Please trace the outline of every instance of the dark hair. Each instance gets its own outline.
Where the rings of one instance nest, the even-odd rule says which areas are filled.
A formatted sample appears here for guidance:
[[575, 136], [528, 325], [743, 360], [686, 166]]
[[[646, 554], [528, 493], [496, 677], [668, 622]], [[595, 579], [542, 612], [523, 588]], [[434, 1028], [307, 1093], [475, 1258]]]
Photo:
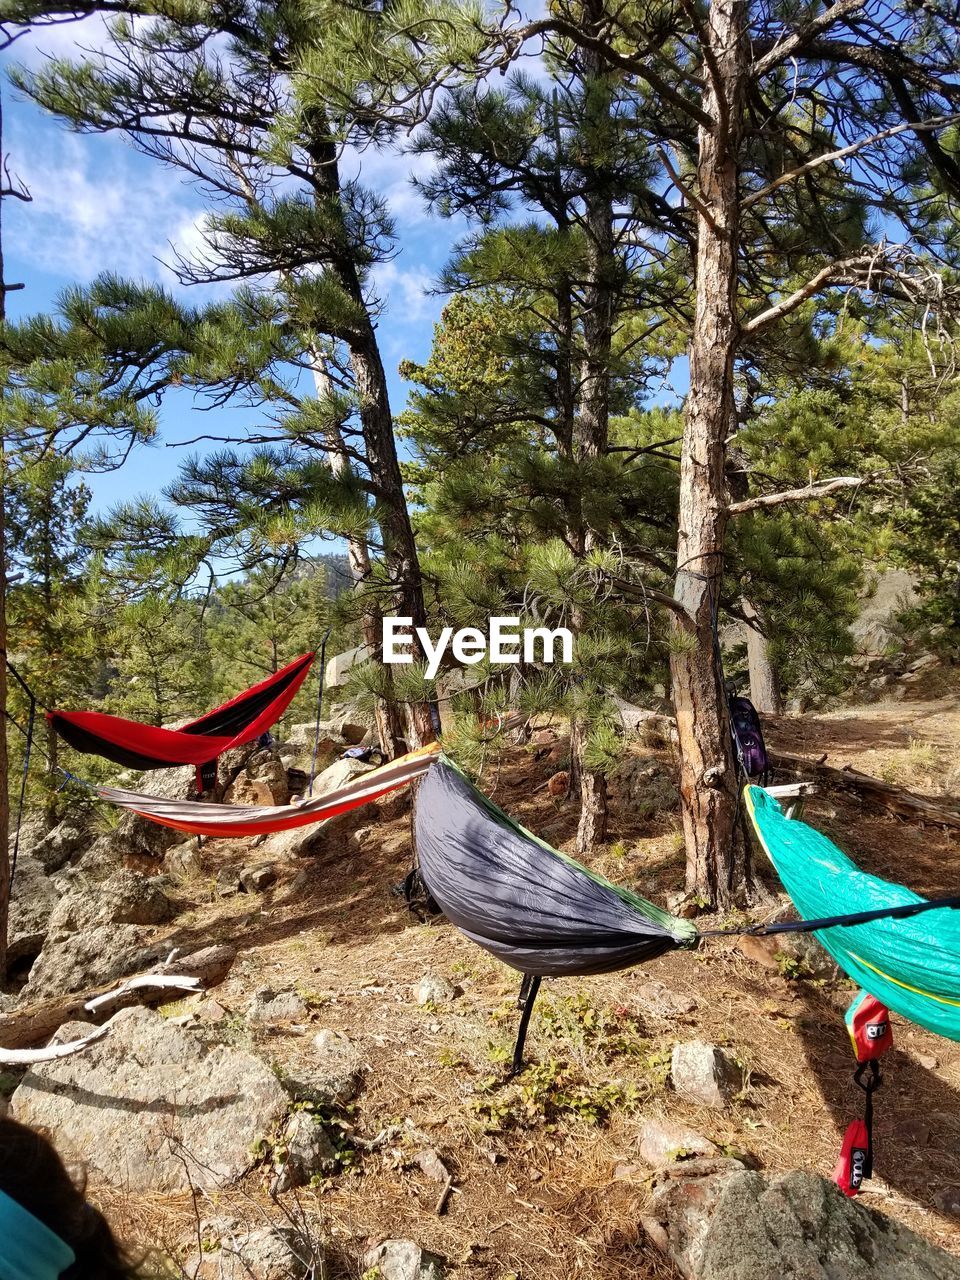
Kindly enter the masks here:
[[40, 1133], [9, 1118], [0, 1118], [0, 1188], [62, 1239], [75, 1253], [76, 1261], [61, 1274], [61, 1280], [133, 1280], [141, 1274], [118, 1243], [103, 1215], [86, 1200], [83, 1185], [74, 1181], [52, 1143]]

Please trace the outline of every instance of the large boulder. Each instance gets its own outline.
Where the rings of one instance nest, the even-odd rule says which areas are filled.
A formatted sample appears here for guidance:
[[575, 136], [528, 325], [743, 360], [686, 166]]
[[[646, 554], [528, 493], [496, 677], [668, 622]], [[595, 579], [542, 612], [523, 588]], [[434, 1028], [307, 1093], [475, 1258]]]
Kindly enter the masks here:
[[[335, 856], [358, 851], [358, 845], [351, 835], [358, 827], [370, 821], [371, 809], [367, 806], [359, 806], [324, 821], [295, 828], [273, 835], [264, 846], [264, 850], [271, 858], [284, 859], [313, 856], [329, 852]], [[319, 798], [329, 794], [356, 778], [372, 771], [375, 766], [352, 758], [337, 760], [315, 778], [310, 798]]]
[[153, 931], [150, 927], [130, 924], [101, 923], [75, 932], [66, 932], [46, 939], [43, 949], [33, 965], [21, 994], [23, 1002], [76, 992], [102, 985], [151, 967], [170, 952], [170, 944], [150, 942]]
[[322, 797], [335, 791], [364, 774], [372, 771], [376, 766], [357, 759], [348, 757], [337, 760], [315, 777], [312, 792], [312, 797]]
[[41, 863], [32, 857], [19, 854], [17, 861], [10, 902], [8, 957], [11, 963], [23, 958], [37, 955], [44, 943], [48, 929], [50, 918], [57, 904], [59, 895], [54, 883], [48, 878]]
[[78, 879], [59, 901], [49, 921], [49, 935], [51, 940], [98, 925], [111, 923], [141, 925], [152, 925], [164, 923], [172, 919], [177, 910], [159, 877], [148, 877], [122, 868], [104, 881], [94, 884]]
[[[11, 1099], [11, 1115], [24, 1123], [56, 1132], [59, 1144], [72, 1149], [96, 1175], [131, 1192], [188, 1192], [192, 1184], [207, 1189], [231, 1183], [249, 1170], [285, 1114], [287, 1099], [273, 1072], [258, 1058], [227, 1046], [207, 1047], [153, 1010], [137, 1007], [119, 1011], [108, 1024], [109, 1034], [78, 1056], [38, 1065], [27, 1074]], [[55, 1039], [66, 1042], [89, 1032], [89, 1026], [75, 1023], [62, 1026]]]
[[274, 747], [257, 751], [246, 763], [224, 792], [223, 802], [230, 805], [277, 806], [286, 804], [289, 798], [289, 790], [286, 766]]
[[51, 874], [59, 870], [91, 843], [89, 821], [86, 812], [81, 811], [64, 816], [62, 821], [47, 832], [31, 846], [30, 855], [41, 863], [46, 873]]
[[354, 833], [364, 821], [363, 809], [357, 808], [337, 815], [324, 821], [309, 824], [278, 833], [268, 838], [262, 850], [272, 858], [279, 861], [328, 855], [333, 859], [359, 852], [360, 848]]
[[901, 1224], [846, 1197], [831, 1183], [813, 1173], [797, 1171], [775, 1176], [735, 1168], [703, 1178], [687, 1178], [679, 1164], [654, 1192], [646, 1229], [688, 1280], [828, 1280], [960, 1280], [960, 1260], [932, 1245]]

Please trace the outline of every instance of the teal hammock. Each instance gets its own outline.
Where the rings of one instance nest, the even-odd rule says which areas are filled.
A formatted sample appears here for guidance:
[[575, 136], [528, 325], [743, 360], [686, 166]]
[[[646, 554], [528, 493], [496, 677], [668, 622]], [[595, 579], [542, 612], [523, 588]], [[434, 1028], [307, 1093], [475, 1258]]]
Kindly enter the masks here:
[[[824, 928], [815, 932], [816, 938], [853, 980], [893, 1011], [941, 1036], [960, 1041], [960, 911], [946, 907], [904, 919], [883, 919], [855, 925]], [[924, 899], [906, 888], [863, 872], [825, 836], [801, 821], [787, 818], [777, 800], [759, 786], [748, 786], [744, 793], [746, 805], [761, 844], [801, 916], [807, 920], [829, 916], [839, 908], [846, 912], [870, 911], [924, 903]]]

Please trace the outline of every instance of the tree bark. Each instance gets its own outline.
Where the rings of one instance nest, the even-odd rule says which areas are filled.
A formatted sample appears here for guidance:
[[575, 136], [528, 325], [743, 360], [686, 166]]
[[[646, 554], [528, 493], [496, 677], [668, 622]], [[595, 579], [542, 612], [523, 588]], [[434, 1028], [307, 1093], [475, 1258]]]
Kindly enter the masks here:
[[699, 194], [695, 315], [690, 351], [690, 387], [686, 405], [681, 464], [676, 599], [690, 618], [689, 626], [675, 620], [671, 672], [680, 759], [680, 794], [687, 859], [686, 890], [712, 906], [725, 906], [743, 899], [750, 881], [749, 851], [735, 820], [738, 787], [725, 698], [715, 654], [714, 629], [722, 572], [726, 521], [725, 440], [734, 412], [734, 354], [738, 335], [737, 316], [739, 206], [737, 153], [749, 59], [746, 0], [714, 0], [709, 9], [705, 36], [711, 57], [705, 62], [703, 106], [713, 123], [699, 126], [697, 175]]
[[[379, 746], [389, 759], [402, 754], [406, 736], [398, 704], [388, 696], [376, 700], [375, 717]], [[354, 591], [361, 591], [371, 572], [371, 563], [367, 541], [363, 538], [351, 537], [347, 539], [348, 567]], [[363, 639], [371, 661], [382, 662], [382, 612], [373, 603], [365, 603], [361, 624]], [[342, 437], [336, 426], [331, 426], [326, 441], [328, 462], [334, 476], [339, 477], [349, 473], [351, 466]], [[317, 398], [326, 398], [332, 394], [333, 388], [321, 352], [314, 350], [310, 353]], [[385, 669], [388, 680], [391, 672]]]
[[770, 657], [770, 643], [762, 628], [762, 619], [750, 601], [741, 599], [741, 608], [747, 623], [746, 640], [751, 700], [759, 713], [778, 716], [783, 714], [783, 701], [779, 675]]
[[[9, 909], [11, 887], [9, 853], [9, 774], [7, 740], [7, 634], [6, 611], [7, 596], [6, 507], [6, 460], [4, 450], [4, 433], [0, 428], [0, 983], [6, 980]], [[6, 287], [2, 243], [2, 223], [0, 223], [0, 324], [6, 320]], [[0, 155], [2, 155], [2, 104], [0, 104]], [[0, 400], [5, 390], [0, 386]], [[0, 212], [2, 212], [2, 197], [0, 197]]]
[[[372, 324], [368, 321], [363, 333], [349, 343], [351, 361], [359, 404], [367, 461], [377, 486], [377, 496], [383, 512], [380, 523], [384, 547], [384, 556], [398, 616], [411, 617], [413, 628], [425, 627], [427, 621], [419, 559], [408, 509], [396, 449], [386, 376]], [[410, 703], [405, 706], [408, 747], [414, 748], [435, 740], [436, 733], [429, 703]], [[414, 632], [412, 650], [415, 661], [425, 657]]]
[[[582, 127], [590, 154], [597, 157], [596, 165], [586, 171], [584, 223], [586, 258], [582, 324], [583, 356], [579, 373], [578, 411], [574, 420], [574, 449], [576, 462], [589, 467], [606, 454], [609, 441], [609, 405], [610, 369], [618, 274], [621, 268], [616, 251], [612, 197], [607, 175], [613, 143], [611, 124], [612, 86], [608, 78], [609, 71], [599, 45], [583, 50], [583, 80], [586, 97], [586, 112]], [[580, 725], [573, 725], [572, 737], [573, 774], [579, 789], [581, 809], [575, 849], [581, 857], [606, 839], [608, 820], [607, 780], [604, 771], [588, 767], [583, 757], [586, 738]], [[584, 555], [595, 547], [599, 537], [579, 506], [579, 541]], [[592, 3], [587, 7], [587, 20], [598, 30], [604, 19], [604, 4]]]
[[[427, 623], [419, 559], [408, 509], [396, 447], [387, 382], [375, 329], [364, 294], [356, 253], [351, 252], [351, 236], [343, 209], [338, 147], [323, 111], [312, 110], [313, 135], [308, 145], [317, 195], [340, 206], [342, 222], [342, 247], [332, 251], [326, 265], [363, 318], [342, 338], [350, 357], [364, 446], [365, 459], [381, 515], [379, 520], [386, 565], [397, 615], [411, 617], [414, 628]], [[430, 704], [419, 703], [405, 706], [406, 744], [411, 749], [436, 739]], [[425, 657], [414, 634], [412, 649], [415, 662]]]

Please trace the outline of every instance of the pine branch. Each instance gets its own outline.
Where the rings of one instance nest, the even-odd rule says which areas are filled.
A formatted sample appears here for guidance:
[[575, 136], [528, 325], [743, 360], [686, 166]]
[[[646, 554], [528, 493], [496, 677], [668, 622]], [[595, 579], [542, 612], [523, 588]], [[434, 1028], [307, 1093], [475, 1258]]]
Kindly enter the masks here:
[[631, 598], [644, 602], [652, 601], [661, 605], [677, 616], [684, 628], [691, 631], [695, 630], [695, 620], [681, 602], [664, 592], [644, 584], [636, 583], [614, 576], [607, 576], [612, 586]]

